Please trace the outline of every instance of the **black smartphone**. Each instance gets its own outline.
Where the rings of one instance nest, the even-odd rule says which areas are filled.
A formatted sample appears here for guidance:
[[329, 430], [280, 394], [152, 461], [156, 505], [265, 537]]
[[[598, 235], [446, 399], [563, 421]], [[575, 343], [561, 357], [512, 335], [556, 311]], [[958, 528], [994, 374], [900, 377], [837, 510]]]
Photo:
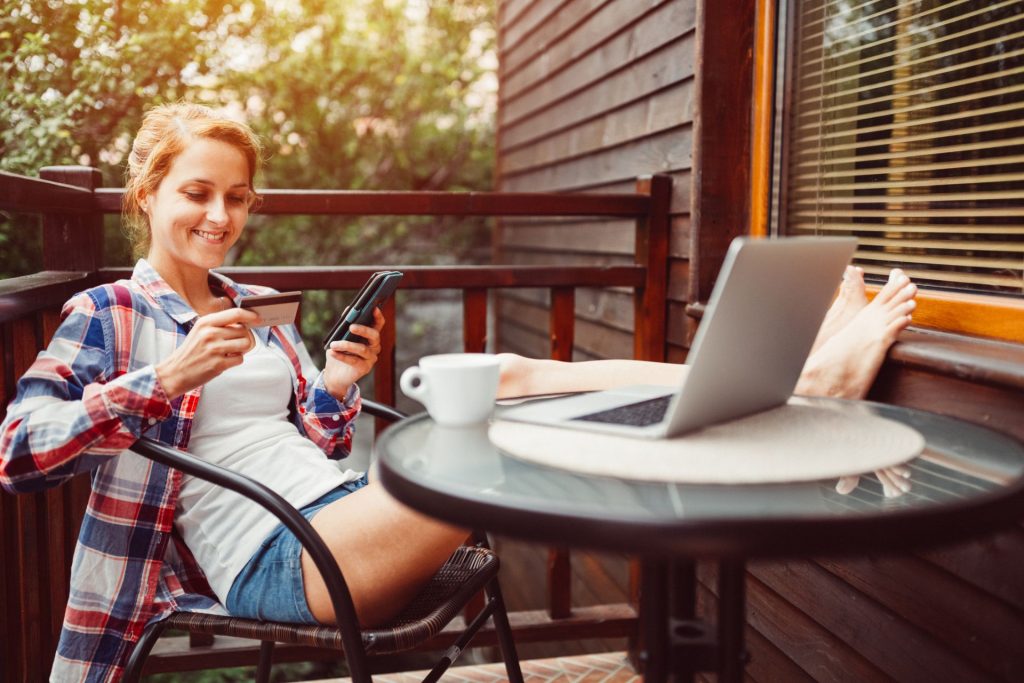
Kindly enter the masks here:
[[378, 271], [373, 273], [351, 302], [344, 310], [323, 341], [323, 349], [328, 350], [332, 342], [340, 340], [366, 344], [365, 338], [350, 332], [349, 328], [353, 324], [372, 326], [374, 321], [373, 310], [387, 300], [394, 292], [403, 276], [401, 271]]

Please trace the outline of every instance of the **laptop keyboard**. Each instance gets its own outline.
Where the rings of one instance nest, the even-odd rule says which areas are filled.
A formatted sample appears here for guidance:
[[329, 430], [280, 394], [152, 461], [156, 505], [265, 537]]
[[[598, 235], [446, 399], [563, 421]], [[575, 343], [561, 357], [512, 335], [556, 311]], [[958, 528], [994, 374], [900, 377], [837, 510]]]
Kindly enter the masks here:
[[661, 422], [664, 418], [666, 412], [673, 395], [665, 396], [626, 405], [573, 418], [572, 421], [584, 421], [639, 426], [647, 426]]

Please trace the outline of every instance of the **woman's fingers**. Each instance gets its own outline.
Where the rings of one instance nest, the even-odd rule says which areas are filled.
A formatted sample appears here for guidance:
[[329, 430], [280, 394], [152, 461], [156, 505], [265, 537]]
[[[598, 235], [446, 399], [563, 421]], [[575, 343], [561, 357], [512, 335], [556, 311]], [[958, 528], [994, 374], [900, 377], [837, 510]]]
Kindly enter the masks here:
[[232, 325], [257, 326], [261, 322], [260, 317], [255, 311], [235, 307], [201, 316], [197, 319], [196, 326], [207, 325], [218, 327], [226, 327]]
[[336, 341], [331, 343], [330, 352], [339, 360], [348, 360], [355, 358], [365, 360], [369, 360], [375, 357], [376, 353], [372, 352], [368, 345], [347, 341]]

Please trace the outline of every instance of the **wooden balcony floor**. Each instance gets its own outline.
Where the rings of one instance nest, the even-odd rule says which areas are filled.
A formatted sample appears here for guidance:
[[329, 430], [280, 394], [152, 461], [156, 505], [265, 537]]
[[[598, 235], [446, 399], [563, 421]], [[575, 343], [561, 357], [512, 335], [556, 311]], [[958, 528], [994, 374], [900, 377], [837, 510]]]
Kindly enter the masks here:
[[[623, 683], [639, 681], [640, 677], [634, 670], [623, 652], [606, 653], [528, 660], [522, 660], [521, 665], [525, 683]], [[496, 683], [507, 680], [503, 663], [452, 667], [441, 679], [445, 683]], [[374, 675], [374, 683], [419, 683], [427, 671]], [[309, 683], [349, 683], [350, 679], [325, 679]]]

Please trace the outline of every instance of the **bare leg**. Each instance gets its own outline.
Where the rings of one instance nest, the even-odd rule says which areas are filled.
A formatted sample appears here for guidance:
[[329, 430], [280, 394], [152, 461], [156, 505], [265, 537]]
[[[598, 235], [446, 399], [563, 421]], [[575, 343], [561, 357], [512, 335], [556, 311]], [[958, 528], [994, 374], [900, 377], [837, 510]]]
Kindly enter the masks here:
[[811, 350], [812, 354], [820, 348], [822, 344], [837, 333], [851, 321], [858, 312], [868, 304], [862, 268], [854, 266], [848, 266], [845, 271], [836, 298], [828, 311]]
[[796, 393], [815, 396], [828, 396], [846, 398], [862, 398], [870, 388], [889, 348], [895, 340], [898, 333], [908, 326], [915, 303], [916, 287], [902, 271], [896, 269], [891, 272], [888, 281], [871, 302], [859, 310], [845, 326], [828, 339], [809, 358], [796, 388]]
[[[379, 625], [396, 616], [465, 540], [468, 532], [420, 514], [404, 506], [388, 495], [379, 484], [371, 484], [327, 506], [313, 518], [312, 525], [323, 538], [341, 569], [351, 592], [360, 621], [365, 626]], [[334, 624], [334, 613], [325, 584], [308, 554], [303, 550], [301, 564], [307, 602], [314, 617], [323, 624]]]
[[498, 354], [501, 361], [501, 375], [498, 393], [499, 398], [505, 398], [608, 389], [630, 384], [652, 384], [678, 386], [688, 370], [687, 366], [680, 364], [619, 359], [573, 362], [526, 358], [515, 354]]

